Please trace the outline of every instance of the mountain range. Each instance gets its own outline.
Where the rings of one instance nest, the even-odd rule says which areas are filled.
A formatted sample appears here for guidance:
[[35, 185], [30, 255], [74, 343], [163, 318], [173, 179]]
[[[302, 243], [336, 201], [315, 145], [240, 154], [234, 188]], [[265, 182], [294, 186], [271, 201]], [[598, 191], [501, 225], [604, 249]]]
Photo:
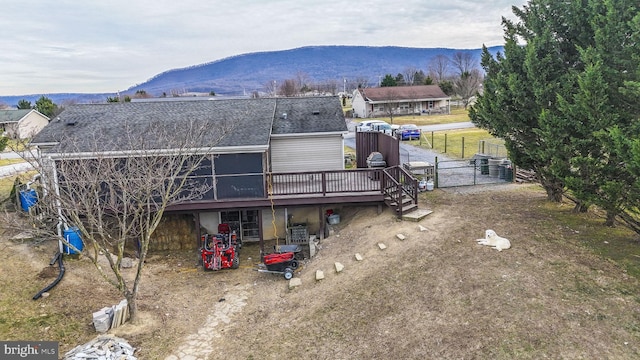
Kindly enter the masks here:
[[[435, 56], [444, 55], [450, 58], [457, 52], [470, 53], [479, 63], [481, 49], [424, 48], [348, 46], [309, 46], [287, 50], [247, 53], [193, 66], [165, 71], [140, 84], [132, 86], [120, 92], [120, 95], [132, 95], [139, 91], [143, 91], [154, 97], [198, 93], [214, 93], [220, 96], [242, 96], [257, 92], [265, 92], [268, 84], [302, 76], [314, 83], [335, 82], [340, 88], [348, 83], [351, 88], [354, 82], [366, 79], [371, 86], [377, 86], [380, 78], [387, 74], [394, 76], [409, 68], [414, 68], [428, 74], [427, 68], [429, 63]], [[14, 106], [19, 100], [24, 99], [34, 103], [43, 94], [57, 104], [70, 101], [79, 103], [90, 102], [102, 102], [117, 93], [55, 93], [6, 96], [0, 96], [0, 102]], [[502, 46], [488, 48], [493, 55], [504, 50]]]

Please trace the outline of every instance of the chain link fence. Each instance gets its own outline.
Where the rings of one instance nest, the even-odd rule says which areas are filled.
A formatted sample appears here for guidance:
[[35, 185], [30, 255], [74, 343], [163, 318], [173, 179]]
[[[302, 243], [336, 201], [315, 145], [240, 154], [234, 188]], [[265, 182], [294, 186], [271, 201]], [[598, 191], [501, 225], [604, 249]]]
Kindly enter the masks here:
[[462, 160], [451, 160], [439, 161], [436, 157], [435, 172], [435, 186], [439, 188], [462, 186], [468, 186], [488, 184], [512, 182], [514, 178], [513, 168], [509, 160], [505, 158], [496, 158], [486, 155], [481, 155], [472, 159]]

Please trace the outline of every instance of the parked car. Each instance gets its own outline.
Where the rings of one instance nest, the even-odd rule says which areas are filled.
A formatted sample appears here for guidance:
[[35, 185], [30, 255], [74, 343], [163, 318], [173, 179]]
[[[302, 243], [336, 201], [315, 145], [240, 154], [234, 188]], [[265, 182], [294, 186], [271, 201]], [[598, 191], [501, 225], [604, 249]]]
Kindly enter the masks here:
[[366, 120], [358, 123], [356, 127], [356, 131], [360, 132], [365, 131], [372, 131], [374, 130], [373, 126], [377, 124], [385, 124], [389, 125], [384, 121], [380, 120]]
[[374, 123], [376, 124], [372, 124], [372, 130], [375, 131], [384, 133], [393, 136], [394, 130], [392, 126], [390, 124], [386, 123]]
[[404, 124], [406, 125], [401, 125], [397, 132], [398, 135], [401, 140], [408, 140], [419, 139], [421, 135], [421, 130], [414, 124]]

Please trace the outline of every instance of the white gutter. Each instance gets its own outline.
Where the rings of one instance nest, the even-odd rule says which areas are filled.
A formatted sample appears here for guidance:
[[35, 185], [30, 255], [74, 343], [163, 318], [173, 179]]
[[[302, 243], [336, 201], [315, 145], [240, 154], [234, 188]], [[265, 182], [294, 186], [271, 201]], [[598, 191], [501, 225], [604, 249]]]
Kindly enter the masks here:
[[118, 157], [141, 157], [165, 155], [203, 155], [212, 154], [243, 153], [260, 153], [268, 150], [268, 145], [261, 145], [257, 146], [242, 146], [199, 148], [177, 149], [164, 149], [142, 150], [108, 151], [71, 152], [67, 153], [47, 153], [46, 155], [51, 159], [77, 159], [103, 157], [117, 158]]
[[281, 134], [273, 134], [272, 133], [271, 138], [281, 138], [302, 137], [313, 137], [320, 136], [335, 135], [339, 135], [348, 134], [348, 131], [335, 131], [333, 132], [323, 132], [303, 133]]
[[37, 143], [31, 142], [30, 145], [35, 146], [55, 146], [60, 144], [60, 142], [51, 142]]
[[382, 103], [384, 104], [389, 103], [410, 102], [436, 101], [449, 100], [451, 99], [451, 97], [447, 97], [445, 98], [436, 98], [414, 99], [397, 99], [377, 100], [373, 100], [367, 101], [371, 104], [377, 104]]

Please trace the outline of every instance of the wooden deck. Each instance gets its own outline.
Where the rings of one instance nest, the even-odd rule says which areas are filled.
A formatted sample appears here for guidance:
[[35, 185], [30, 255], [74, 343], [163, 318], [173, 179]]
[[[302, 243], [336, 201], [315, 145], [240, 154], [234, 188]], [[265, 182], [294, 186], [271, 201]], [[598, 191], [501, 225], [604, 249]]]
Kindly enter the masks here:
[[282, 196], [305, 195], [314, 195], [329, 196], [333, 194], [356, 193], [382, 192], [382, 186], [380, 181], [382, 169], [357, 169], [359, 170], [335, 171], [324, 171], [315, 173], [303, 172], [299, 173], [271, 174], [267, 176], [267, 190], [270, 195], [276, 197]]
[[355, 169], [353, 170], [344, 170], [309, 172], [287, 173], [267, 173], [265, 187], [267, 196], [263, 198], [244, 198], [217, 200], [192, 201], [187, 203], [173, 205], [166, 210], [173, 212], [203, 210], [211, 210], [241, 208], [255, 208], [277, 206], [314, 205], [344, 203], [370, 203], [383, 202], [385, 198], [385, 176], [382, 169]]

